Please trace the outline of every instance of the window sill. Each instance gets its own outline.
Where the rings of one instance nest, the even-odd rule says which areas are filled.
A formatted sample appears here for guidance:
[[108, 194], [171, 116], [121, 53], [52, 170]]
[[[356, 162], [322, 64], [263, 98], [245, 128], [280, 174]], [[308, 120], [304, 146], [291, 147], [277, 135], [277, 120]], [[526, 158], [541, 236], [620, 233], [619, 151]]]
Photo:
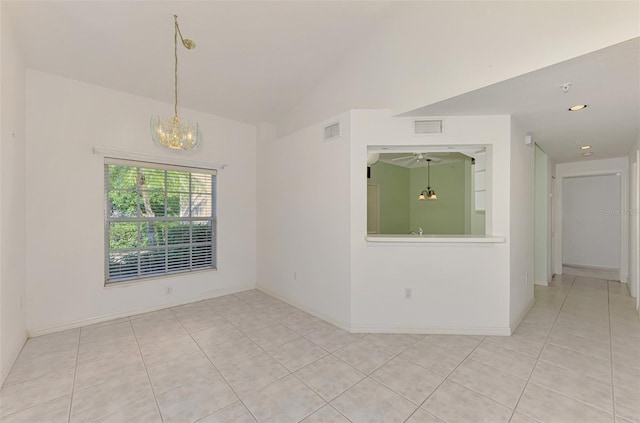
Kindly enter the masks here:
[[480, 236], [474, 235], [418, 235], [408, 234], [404, 235], [400, 234], [380, 234], [378, 235], [369, 235], [365, 236], [365, 241], [368, 243], [421, 243], [421, 244], [436, 243], [503, 243], [507, 240], [503, 237], [489, 235]]

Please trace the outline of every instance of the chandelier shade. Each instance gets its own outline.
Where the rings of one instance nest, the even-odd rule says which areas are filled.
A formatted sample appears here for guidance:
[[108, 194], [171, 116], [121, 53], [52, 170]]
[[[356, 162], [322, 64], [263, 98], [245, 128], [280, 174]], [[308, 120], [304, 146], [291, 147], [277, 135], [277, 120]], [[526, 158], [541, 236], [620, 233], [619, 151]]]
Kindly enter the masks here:
[[199, 147], [201, 138], [198, 122], [194, 123], [182, 121], [178, 114], [178, 36], [179, 36], [183, 46], [190, 50], [196, 47], [195, 41], [183, 38], [178, 24], [177, 15], [174, 15], [174, 116], [171, 118], [160, 117], [159, 115], [152, 116], [150, 126], [152, 138], [155, 143], [166, 148], [181, 150], [189, 150]]

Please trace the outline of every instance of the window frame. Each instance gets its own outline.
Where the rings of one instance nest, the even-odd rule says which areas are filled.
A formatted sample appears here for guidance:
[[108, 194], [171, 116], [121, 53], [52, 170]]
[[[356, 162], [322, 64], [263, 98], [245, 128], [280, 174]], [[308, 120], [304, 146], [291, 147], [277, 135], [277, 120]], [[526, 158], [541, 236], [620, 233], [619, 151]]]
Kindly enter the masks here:
[[[127, 283], [135, 283], [157, 278], [169, 277], [185, 275], [197, 272], [217, 270], [217, 171], [213, 169], [153, 162], [105, 157], [103, 165], [104, 217], [104, 286], [111, 286]], [[137, 208], [136, 216], [124, 216], [114, 217], [111, 213], [110, 193], [116, 190], [111, 189], [109, 177], [109, 167], [114, 165], [134, 168], [136, 173], [135, 187]], [[164, 172], [163, 191], [156, 191], [164, 194], [164, 216], [143, 216], [141, 209], [142, 194], [143, 190], [138, 177], [140, 169], [160, 170]], [[167, 185], [167, 171], [186, 172], [189, 176], [189, 184], [188, 191], [179, 191], [183, 194], [188, 194], [189, 198], [188, 208], [189, 216], [182, 216], [166, 217], [170, 190]], [[205, 217], [199, 216], [191, 216], [193, 206], [192, 201], [194, 194], [203, 194], [195, 191], [192, 183], [194, 174], [202, 174], [211, 175], [211, 185], [210, 192], [204, 193], [211, 205], [211, 214]], [[138, 223], [137, 243], [136, 247], [119, 249], [112, 249], [111, 240], [111, 228], [114, 223]], [[137, 268], [127, 276], [121, 277], [115, 276], [111, 269], [111, 255], [115, 251], [134, 253], [137, 260]], [[153, 246], [143, 245], [141, 233], [141, 228], [146, 223], [164, 223], [163, 234], [163, 243]], [[163, 251], [164, 267], [163, 271], [153, 270], [144, 273], [141, 257], [144, 251]], [[169, 237], [169, 226], [171, 222], [189, 223], [189, 242], [171, 243]], [[193, 222], [206, 222], [210, 229], [211, 240], [203, 241], [194, 240]], [[170, 269], [170, 251], [177, 251], [181, 249], [188, 249], [188, 267], [179, 264], [174, 268]], [[210, 247], [208, 255], [203, 256], [208, 262], [203, 266], [198, 266], [194, 261], [194, 247]]]

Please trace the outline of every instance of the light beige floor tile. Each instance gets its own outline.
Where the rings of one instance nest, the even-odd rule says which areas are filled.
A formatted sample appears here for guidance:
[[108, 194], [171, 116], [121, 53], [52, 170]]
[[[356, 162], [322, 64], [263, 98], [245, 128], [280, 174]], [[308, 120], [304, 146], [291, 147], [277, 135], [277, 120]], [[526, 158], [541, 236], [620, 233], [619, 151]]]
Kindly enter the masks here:
[[193, 339], [188, 335], [172, 339], [159, 343], [150, 343], [140, 346], [142, 357], [146, 366], [153, 366], [168, 361], [189, 355], [200, 351], [199, 347]]
[[78, 363], [101, 360], [110, 358], [115, 359], [124, 355], [138, 353], [139, 347], [135, 337], [125, 338], [115, 340], [103, 339], [93, 342], [79, 345], [78, 354]]
[[298, 334], [303, 336], [317, 330], [330, 327], [330, 325], [323, 321], [307, 313], [299, 311], [293, 311], [281, 317], [280, 322], [284, 325]]
[[454, 349], [468, 354], [481, 343], [485, 336], [473, 336], [451, 335], [426, 335], [422, 341], [433, 344], [442, 348]]
[[631, 389], [640, 389], [640, 369], [638, 369], [613, 362], [613, 382], [615, 386], [620, 386], [625, 387]]
[[615, 403], [615, 411], [617, 416], [630, 420], [636, 423], [640, 423], [640, 389], [637, 390], [629, 389], [622, 387], [614, 387]]
[[640, 370], [640, 352], [635, 349], [626, 348], [621, 346], [614, 345], [612, 348], [612, 352], [613, 362], [616, 363], [622, 364], [626, 366], [635, 368]]
[[156, 326], [148, 326], [138, 327], [134, 321], [132, 322], [137, 341], [141, 345], [154, 342], [162, 342], [189, 334], [176, 318], [175, 322], [164, 324], [159, 324]]
[[216, 325], [227, 323], [227, 320], [221, 315], [210, 307], [203, 305], [201, 310], [184, 312], [173, 310], [178, 319], [188, 332], [193, 332], [203, 330]]
[[523, 379], [528, 379], [535, 365], [536, 360], [530, 356], [503, 348], [487, 341], [485, 341], [469, 355], [469, 358], [502, 371], [513, 376]]
[[331, 402], [331, 405], [350, 420], [356, 422], [369, 422], [373, 423], [378, 422], [401, 422], [406, 419], [416, 410], [417, 406], [380, 384], [369, 378], [366, 378], [342, 394]]
[[552, 344], [586, 354], [592, 355], [605, 360], [611, 360], [611, 348], [610, 343], [597, 341], [568, 333], [560, 331], [553, 331], [548, 342]]
[[1, 418], [2, 423], [32, 423], [36, 422], [59, 423], [66, 423], [68, 422], [71, 397], [67, 395], [32, 407]]
[[180, 386], [157, 396], [157, 400], [162, 415], [165, 422], [192, 422], [204, 417], [237, 401], [237, 397], [229, 386], [222, 378], [219, 374], [210, 374], [206, 377]]
[[78, 363], [76, 371], [74, 389], [77, 391], [91, 387], [112, 380], [122, 380], [131, 377], [146, 377], [146, 371], [142, 360], [139, 354], [126, 354], [117, 359], [105, 359]]
[[459, 384], [449, 381], [445, 381], [425, 402], [422, 407], [433, 415], [450, 423], [465, 422], [485, 422], [489, 423], [508, 422], [512, 413], [511, 409], [502, 405]]
[[590, 406], [584, 403], [545, 388], [530, 382], [525, 389], [525, 391], [517, 407], [516, 411], [542, 422], [571, 422], [592, 423], [601, 422], [611, 423], [613, 419], [612, 415], [601, 410]]
[[540, 360], [532, 374], [530, 381], [547, 388], [591, 405], [609, 413], [613, 413], [613, 407], [612, 390], [611, 385], [594, 379], [575, 371], [566, 369]]
[[447, 378], [468, 388], [486, 396], [501, 404], [514, 409], [527, 381], [515, 377], [499, 370], [468, 358]]
[[260, 422], [293, 422], [302, 420], [326, 404], [326, 402], [293, 375], [289, 375], [246, 397], [244, 400], [245, 405]]
[[200, 345], [215, 345], [220, 344], [242, 338], [246, 336], [230, 322], [225, 323], [221, 323], [204, 330], [193, 332], [191, 335], [196, 342]]
[[395, 353], [370, 343], [364, 339], [359, 339], [334, 352], [333, 355], [341, 359], [350, 365], [363, 373], [368, 374], [374, 371], [394, 357]]
[[523, 323], [518, 328], [516, 332], [511, 336], [490, 336], [486, 338], [487, 342], [497, 345], [503, 348], [507, 349], [533, 357], [537, 358], [545, 343], [547, 334], [547, 330], [544, 326], [534, 325], [528, 325]]
[[232, 324], [242, 332], [257, 331], [264, 328], [278, 324], [277, 322], [270, 318], [266, 315], [257, 311], [247, 314], [237, 315], [239, 316], [231, 315], [227, 317]]
[[318, 410], [308, 417], [304, 419], [301, 423], [349, 423], [349, 421], [333, 407], [330, 405], [326, 405]]
[[424, 335], [408, 334], [396, 334], [372, 333], [366, 335], [365, 340], [373, 344], [393, 352], [397, 354], [400, 353], [424, 338]]
[[324, 327], [320, 329], [305, 335], [305, 338], [316, 344], [329, 352], [335, 351], [360, 338], [359, 336], [348, 332], [336, 327]]
[[77, 360], [77, 351], [66, 351], [33, 357], [26, 359], [20, 355], [15, 362], [6, 378], [3, 386], [8, 386], [16, 383], [20, 383], [45, 376], [52, 373], [67, 373], [74, 370]]
[[94, 326], [90, 326], [81, 328], [80, 339], [80, 344], [82, 345], [94, 342], [107, 340], [115, 341], [124, 338], [132, 338], [134, 334], [132, 326], [129, 320], [127, 319], [110, 325]]
[[606, 383], [611, 384], [611, 364], [609, 361], [561, 347], [551, 344], [547, 344], [542, 352], [540, 356], [540, 360], [581, 373], [594, 379]]
[[198, 423], [253, 423], [257, 422], [241, 401], [237, 401], [232, 404], [213, 413], [199, 420]]
[[327, 352], [323, 349], [309, 341], [300, 338], [281, 345], [273, 350], [267, 352], [282, 365], [290, 371], [293, 372], [327, 355]]
[[33, 379], [23, 382], [5, 386], [0, 389], [0, 417], [21, 411], [39, 404], [42, 404], [70, 394], [72, 389], [74, 370], [72, 369], [63, 373], [50, 373], [44, 376]]
[[414, 364], [401, 357], [396, 357], [373, 373], [371, 377], [386, 386], [408, 399], [417, 405], [419, 405], [444, 381], [445, 377], [437, 373]]
[[246, 331], [245, 334], [255, 343], [265, 350], [269, 350], [274, 349], [287, 342], [300, 338], [296, 333], [282, 325], [277, 324], [275, 325], [266, 327], [258, 331]]
[[328, 402], [345, 391], [365, 377], [365, 375], [333, 356], [329, 355], [324, 357], [313, 363], [297, 371], [295, 375]]
[[420, 408], [418, 408], [405, 423], [445, 423], [444, 421], [436, 417], [424, 410]]
[[71, 412], [71, 422], [82, 422], [96, 420], [119, 411], [136, 402], [153, 399], [153, 393], [146, 374], [144, 376], [136, 377], [128, 377], [124, 379], [113, 379], [103, 383], [88, 388], [83, 390], [74, 391]]
[[244, 336], [241, 338], [234, 339], [220, 344], [207, 345], [209, 344], [200, 345], [202, 350], [216, 367], [219, 370], [233, 365], [262, 353], [264, 352], [260, 347], [248, 338]]
[[411, 362], [427, 369], [432, 370], [446, 377], [452, 371], [465, 359], [467, 355], [466, 351], [461, 351], [454, 349], [446, 348], [442, 348], [430, 343], [420, 341], [404, 351], [401, 356]]
[[147, 366], [148, 374], [152, 384], [155, 394], [158, 395], [184, 384], [194, 381], [203, 377], [207, 377], [212, 374], [217, 374], [216, 369], [206, 357], [200, 352], [199, 352], [152, 366]]
[[514, 413], [510, 421], [510, 423], [541, 423], [537, 420], [533, 419], [533, 418], [517, 412], [515, 413]]
[[237, 394], [242, 398], [258, 390], [287, 375], [289, 372], [266, 353], [261, 353], [238, 363], [227, 367], [220, 370], [221, 373]]
[[71, 330], [27, 339], [20, 354], [20, 358], [27, 360], [58, 353], [77, 353], [79, 339], [80, 329]]
[[162, 421], [160, 415], [155, 399], [148, 399], [131, 404], [127, 407], [117, 412], [100, 419], [96, 422], [103, 423], [121, 423], [125, 422], [148, 423], [158, 423]]
[[605, 343], [610, 343], [610, 334], [607, 326], [606, 329], [596, 326], [584, 323], [570, 322], [556, 322], [552, 330], [552, 333], [568, 333], [595, 341]]

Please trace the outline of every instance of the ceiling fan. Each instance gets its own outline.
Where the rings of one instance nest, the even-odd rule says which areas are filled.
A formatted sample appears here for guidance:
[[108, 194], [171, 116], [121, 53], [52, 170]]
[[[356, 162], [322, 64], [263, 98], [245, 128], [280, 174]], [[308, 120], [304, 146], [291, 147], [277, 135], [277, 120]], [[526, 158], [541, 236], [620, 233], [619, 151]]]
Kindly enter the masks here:
[[436, 163], [441, 161], [441, 159], [433, 155], [429, 155], [425, 153], [412, 153], [411, 155], [393, 158], [392, 157], [391, 161], [400, 163], [404, 165], [411, 165], [416, 164], [425, 163], [429, 161]]

